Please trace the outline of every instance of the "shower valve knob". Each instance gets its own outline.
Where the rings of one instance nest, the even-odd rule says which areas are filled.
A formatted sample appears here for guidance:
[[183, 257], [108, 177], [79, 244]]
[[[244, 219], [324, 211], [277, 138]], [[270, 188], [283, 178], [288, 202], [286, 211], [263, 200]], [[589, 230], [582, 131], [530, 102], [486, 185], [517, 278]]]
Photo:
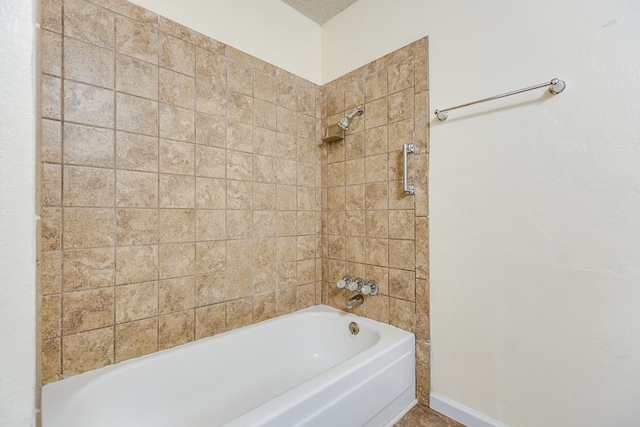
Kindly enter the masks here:
[[348, 288], [349, 284], [352, 282], [352, 278], [350, 276], [346, 275], [341, 279], [341, 280], [337, 282], [337, 287], [341, 289], [346, 288]]
[[364, 280], [360, 278], [356, 278], [347, 285], [347, 289], [351, 291], [360, 291], [361, 289], [364, 285]]
[[361, 288], [360, 292], [365, 295], [376, 295], [378, 292], [378, 284], [374, 281], [369, 281]]

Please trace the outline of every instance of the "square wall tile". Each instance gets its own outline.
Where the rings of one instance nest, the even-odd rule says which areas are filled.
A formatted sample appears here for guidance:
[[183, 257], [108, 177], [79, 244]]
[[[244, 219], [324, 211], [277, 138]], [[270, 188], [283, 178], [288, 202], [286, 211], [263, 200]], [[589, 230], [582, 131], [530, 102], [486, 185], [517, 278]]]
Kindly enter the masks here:
[[158, 64], [158, 29], [151, 25], [129, 19], [121, 16], [116, 16], [116, 50], [120, 53], [154, 64]]
[[67, 80], [64, 85], [64, 108], [65, 120], [72, 122], [101, 127], [109, 128], [113, 128], [115, 123], [115, 108], [114, 91]]
[[60, 295], [50, 295], [42, 298], [41, 312], [42, 320], [42, 333], [43, 339], [49, 339], [59, 337], [61, 336], [62, 299]]
[[65, 336], [113, 325], [114, 313], [114, 291], [112, 287], [102, 289], [82, 291], [63, 294], [62, 305], [62, 332]]
[[195, 46], [165, 33], [160, 33], [159, 42], [159, 57], [161, 66], [184, 74], [190, 76], [195, 76]]
[[63, 245], [65, 249], [72, 249], [98, 247], [110, 247], [114, 245], [115, 241], [114, 224], [115, 226], [115, 211], [112, 209], [96, 208], [66, 208], [63, 223]]
[[154, 100], [158, 99], [159, 78], [158, 66], [153, 64], [121, 54], [117, 54], [115, 67], [116, 77], [116, 90], [122, 92], [133, 95]]
[[42, 28], [50, 30], [61, 34], [62, 28], [62, 0], [43, 0], [41, 4], [41, 22]]
[[386, 96], [388, 92], [387, 91], [387, 71], [388, 70], [384, 69], [377, 72], [366, 77], [364, 81], [364, 87], [365, 97], [366, 103]]
[[196, 143], [204, 145], [226, 148], [226, 137], [227, 133], [226, 126], [226, 117], [204, 114], [197, 112], [196, 115]]
[[138, 321], [117, 325], [115, 328], [115, 363], [138, 357], [155, 352], [158, 348], [158, 318], [151, 318]]
[[226, 238], [226, 210], [208, 210], [198, 209], [196, 212], [196, 241], [219, 240]]
[[42, 73], [49, 74], [60, 77], [62, 69], [62, 37], [55, 32], [43, 30], [41, 33], [41, 59]]
[[196, 329], [196, 339], [199, 339], [215, 335], [226, 330], [226, 304], [216, 304], [214, 305], [210, 305], [205, 307], [197, 308], [195, 313]]
[[195, 172], [197, 176], [216, 178], [225, 178], [226, 172], [226, 150], [219, 148], [200, 145], [196, 145], [195, 150], [196, 157], [195, 164]]
[[159, 119], [160, 138], [189, 142], [195, 142], [195, 113], [193, 110], [170, 105], [160, 104]]
[[159, 243], [171, 243], [193, 241], [195, 240], [195, 228], [196, 212], [192, 209], [159, 209]]
[[[43, 162], [60, 163], [62, 156], [62, 130], [61, 122], [47, 119], [43, 119], [41, 123], [42, 138], [41, 145], [41, 158]], [[45, 95], [43, 92], [43, 99]]]
[[62, 87], [60, 78], [46, 75], [43, 74], [41, 84], [41, 114], [43, 118], [59, 120], [61, 119], [61, 105]]
[[274, 77], [264, 74], [256, 72], [254, 75], [254, 94], [255, 98], [258, 98], [271, 103], [276, 103], [277, 93], [277, 81]]
[[100, 47], [92, 44], [79, 41], [67, 36], [64, 41], [64, 78], [67, 79], [107, 88], [114, 88], [115, 68], [114, 54], [113, 50]]
[[392, 94], [407, 88], [412, 88], [415, 86], [414, 75], [414, 58], [408, 58], [408, 59], [392, 65], [387, 70], [388, 74], [388, 93]]
[[194, 340], [195, 336], [195, 310], [186, 311], [169, 314], [159, 317], [158, 332], [158, 349], [164, 349], [171, 348]]
[[64, 251], [63, 258], [63, 266], [62, 287], [65, 292], [109, 287], [114, 285], [115, 273], [115, 259], [114, 252], [112, 248], [76, 250]]
[[[195, 206], [199, 209], [226, 209], [226, 181], [222, 179], [207, 178], [199, 177], [195, 179]], [[168, 194], [175, 193], [171, 191], [171, 186], [167, 185]], [[182, 198], [188, 201], [189, 194], [185, 193]], [[171, 183], [178, 180], [177, 178], [173, 178], [167, 181]], [[179, 188], [184, 188], [184, 185], [178, 184]], [[175, 197], [168, 197], [169, 201]]]
[[159, 282], [159, 310], [160, 314], [165, 314], [183, 311], [195, 307], [195, 278], [193, 276], [162, 280]]
[[116, 284], [118, 285], [150, 281], [158, 279], [159, 263], [159, 250], [157, 245], [144, 245], [142, 246], [132, 246], [118, 247], [116, 250]]
[[159, 100], [161, 102], [184, 108], [195, 109], [195, 78], [178, 73], [164, 68], [160, 68], [159, 75]]
[[196, 78], [218, 86], [225, 87], [227, 82], [226, 59], [224, 56], [215, 54], [201, 48], [196, 48]]
[[159, 120], [158, 113], [159, 109], [158, 102], [151, 100], [121, 93], [117, 93], [116, 98], [116, 108], [117, 112], [116, 119], [116, 129], [129, 132], [153, 136], [159, 136]]
[[42, 166], [41, 185], [41, 200], [42, 206], [61, 206], [62, 188], [62, 169], [60, 165], [44, 163]]
[[141, 319], [150, 318], [158, 315], [158, 281], [119, 286], [115, 288], [115, 317], [116, 323], [120, 323], [129, 322]]
[[119, 246], [158, 243], [158, 211], [154, 209], [125, 209], [116, 209], [116, 244]]
[[41, 271], [41, 277], [42, 295], [57, 294], [61, 292], [62, 266], [62, 251], [49, 251], [47, 252], [42, 252], [40, 259]]
[[197, 193], [195, 193], [197, 188], [196, 184], [200, 181], [199, 177], [197, 182], [194, 177], [188, 176], [161, 174], [159, 177], [159, 186], [158, 190], [159, 206], [162, 208], [188, 208], [201, 207], [194, 199], [194, 194], [198, 197]]
[[107, 10], [83, 0], [64, 0], [64, 32], [65, 36], [69, 36], [101, 47], [113, 49], [115, 45], [115, 14]]
[[192, 275], [195, 267], [195, 243], [175, 243], [173, 244], [164, 244], [159, 246], [159, 274], [161, 279], [184, 276]]
[[247, 95], [253, 96], [253, 71], [249, 68], [237, 63], [233, 61], [227, 61], [227, 85], [228, 89], [234, 91], [246, 94]]
[[159, 146], [158, 137], [148, 136], [125, 132], [116, 132], [115, 164], [117, 168], [123, 169], [152, 172], [158, 172]]
[[[196, 297], [195, 301], [196, 307], [208, 306], [226, 301], [225, 272], [217, 272], [214, 273], [196, 276]], [[224, 324], [224, 307], [223, 310], [223, 326]]]
[[246, 123], [250, 125], [253, 124], [254, 106], [254, 101], [253, 97], [248, 95], [237, 92], [229, 92], [227, 95], [228, 100], [227, 107], [228, 120]]
[[69, 164], [110, 168], [114, 167], [114, 130], [74, 124], [66, 122], [63, 129], [64, 147], [63, 159], [65, 164]]
[[88, 207], [113, 207], [114, 203], [115, 185], [115, 175], [113, 170], [89, 167], [71, 166], [64, 167], [64, 174], [63, 197], [65, 206]]
[[205, 273], [209, 273], [219, 271], [224, 271], [226, 267], [226, 260], [227, 256], [226, 249], [227, 243], [223, 239], [218, 241], [198, 242], [196, 244], [196, 252], [195, 269], [198, 274]]
[[158, 205], [158, 175], [154, 173], [120, 170], [116, 170], [116, 191], [115, 198], [117, 207], [130, 208], [156, 208]]
[[59, 380], [61, 377], [61, 338], [53, 338], [55, 339], [43, 340], [42, 345], [41, 361], [42, 367], [42, 379], [43, 385]]
[[114, 335], [112, 326], [107, 328], [97, 329], [68, 336], [62, 337], [62, 373], [65, 377], [70, 376], [109, 365], [114, 363]]
[[234, 329], [251, 324], [253, 320], [252, 299], [248, 297], [227, 302], [227, 329]]
[[[241, 151], [249, 153], [253, 152], [253, 129], [250, 123], [244, 123], [236, 121], [232, 121], [228, 123], [227, 130], [227, 148], [234, 150]], [[231, 119], [231, 112], [230, 110], [229, 118]]]
[[159, 171], [162, 173], [168, 173], [182, 175], [195, 175], [195, 144], [184, 142], [161, 139], [159, 147]]

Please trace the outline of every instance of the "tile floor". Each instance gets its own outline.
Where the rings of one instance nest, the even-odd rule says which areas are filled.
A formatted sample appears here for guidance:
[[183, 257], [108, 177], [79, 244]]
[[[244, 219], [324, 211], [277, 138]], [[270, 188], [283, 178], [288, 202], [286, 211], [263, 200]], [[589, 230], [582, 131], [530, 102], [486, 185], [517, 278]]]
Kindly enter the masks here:
[[417, 404], [397, 423], [393, 427], [463, 427], [463, 425], [437, 412], [422, 404]]

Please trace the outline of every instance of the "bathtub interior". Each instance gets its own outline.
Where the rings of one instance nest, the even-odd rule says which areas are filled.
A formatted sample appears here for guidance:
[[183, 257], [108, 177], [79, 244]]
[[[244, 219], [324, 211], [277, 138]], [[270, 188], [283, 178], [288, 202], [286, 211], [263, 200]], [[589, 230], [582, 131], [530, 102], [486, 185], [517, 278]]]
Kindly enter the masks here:
[[[208, 426], [223, 425], [292, 391], [298, 390], [292, 395], [311, 395], [335, 380], [330, 376], [341, 371], [343, 376], [358, 366], [360, 357], [367, 358], [368, 353], [387, 339], [377, 323], [322, 306], [311, 308], [207, 339], [97, 370], [45, 386], [43, 393], [44, 405], [43, 409], [44, 427], [163, 426]], [[351, 335], [347, 326], [355, 317], [361, 325], [359, 335]], [[294, 396], [277, 404], [286, 406], [297, 400]], [[57, 412], [57, 416], [49, 417], [48, 410]], [[312, 380], [324, 375], [325, 379]]]

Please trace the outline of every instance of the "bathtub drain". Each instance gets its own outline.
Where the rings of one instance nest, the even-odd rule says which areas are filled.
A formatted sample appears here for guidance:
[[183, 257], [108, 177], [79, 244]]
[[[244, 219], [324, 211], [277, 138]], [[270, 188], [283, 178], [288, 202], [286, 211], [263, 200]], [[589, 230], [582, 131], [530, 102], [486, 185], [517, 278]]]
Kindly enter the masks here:
[[359, 332], [359, 327], [357, 323], [355, 322], [351, 322], [349, 325], [349, 329], [352, 335], [357, 335]]

